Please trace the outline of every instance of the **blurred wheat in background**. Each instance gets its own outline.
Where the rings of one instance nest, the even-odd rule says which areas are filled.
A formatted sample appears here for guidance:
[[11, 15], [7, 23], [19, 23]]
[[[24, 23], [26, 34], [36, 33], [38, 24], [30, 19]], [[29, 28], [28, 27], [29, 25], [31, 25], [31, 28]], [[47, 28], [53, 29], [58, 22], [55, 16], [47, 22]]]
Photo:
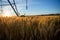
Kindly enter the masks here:
[[30, 16], [26, 17], [0, 17], [0, 40], [54, 40], [55, 38], [56, 29], [57, 31], [60, 27], [60, 16]]

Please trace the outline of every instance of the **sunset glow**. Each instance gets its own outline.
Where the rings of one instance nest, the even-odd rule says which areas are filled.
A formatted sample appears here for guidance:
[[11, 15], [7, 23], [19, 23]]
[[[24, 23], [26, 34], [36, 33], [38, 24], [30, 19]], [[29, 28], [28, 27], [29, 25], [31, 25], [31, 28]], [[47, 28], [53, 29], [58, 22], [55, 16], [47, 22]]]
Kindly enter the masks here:
[[3, 16], [6, 17], [11, 17], [12, 15], [10, 11], [6, 10], [3, 11]]

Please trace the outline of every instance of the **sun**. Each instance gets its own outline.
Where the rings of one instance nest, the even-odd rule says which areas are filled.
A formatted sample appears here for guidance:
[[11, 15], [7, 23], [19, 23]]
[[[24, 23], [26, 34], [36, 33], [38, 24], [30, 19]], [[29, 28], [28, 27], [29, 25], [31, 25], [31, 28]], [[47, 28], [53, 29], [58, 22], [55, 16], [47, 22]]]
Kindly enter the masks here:
[[6, 17], [11, 17], [12, 16], [11, 11], [5, 10], [3, 12], [3, 16]]
[[7, 12], [3, 15], [8, 17], [11, 16], [10, 13], [11, 12]]

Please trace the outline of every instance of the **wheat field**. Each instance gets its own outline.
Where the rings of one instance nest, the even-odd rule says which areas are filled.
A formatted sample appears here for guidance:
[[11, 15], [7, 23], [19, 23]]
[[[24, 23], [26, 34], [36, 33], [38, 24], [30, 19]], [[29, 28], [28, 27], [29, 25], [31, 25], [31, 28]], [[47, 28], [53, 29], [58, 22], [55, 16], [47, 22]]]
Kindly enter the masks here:
[[0, 40], [57, 40], [56, 36], [55, 38], [56, 34], [56, 31], [60, 29], [60, 16], [28, 16], [24, 17], [0, 17]]

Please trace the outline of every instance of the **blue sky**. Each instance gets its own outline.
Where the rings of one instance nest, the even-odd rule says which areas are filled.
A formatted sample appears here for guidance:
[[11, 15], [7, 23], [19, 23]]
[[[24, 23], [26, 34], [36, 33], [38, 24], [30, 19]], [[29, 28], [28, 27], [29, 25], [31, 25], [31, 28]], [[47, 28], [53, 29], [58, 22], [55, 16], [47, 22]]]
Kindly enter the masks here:
[[[20, 14], [24, 14], [25, 13], [27, 15], [37, 15], [46, 14], [59, 13], [60, 13], [60, 0], [28, 0], [28, 10], [26, 10], [26, 1], [24, 0], [15, 0], [16, 2], [17, 8]], [[6, 3], [8, 2], [3, 2]], [[6, 1], [7, 0], [5, 0], [5, 1]], [[13, 0], [11, 0], [11, 1], [12, 1]]]

